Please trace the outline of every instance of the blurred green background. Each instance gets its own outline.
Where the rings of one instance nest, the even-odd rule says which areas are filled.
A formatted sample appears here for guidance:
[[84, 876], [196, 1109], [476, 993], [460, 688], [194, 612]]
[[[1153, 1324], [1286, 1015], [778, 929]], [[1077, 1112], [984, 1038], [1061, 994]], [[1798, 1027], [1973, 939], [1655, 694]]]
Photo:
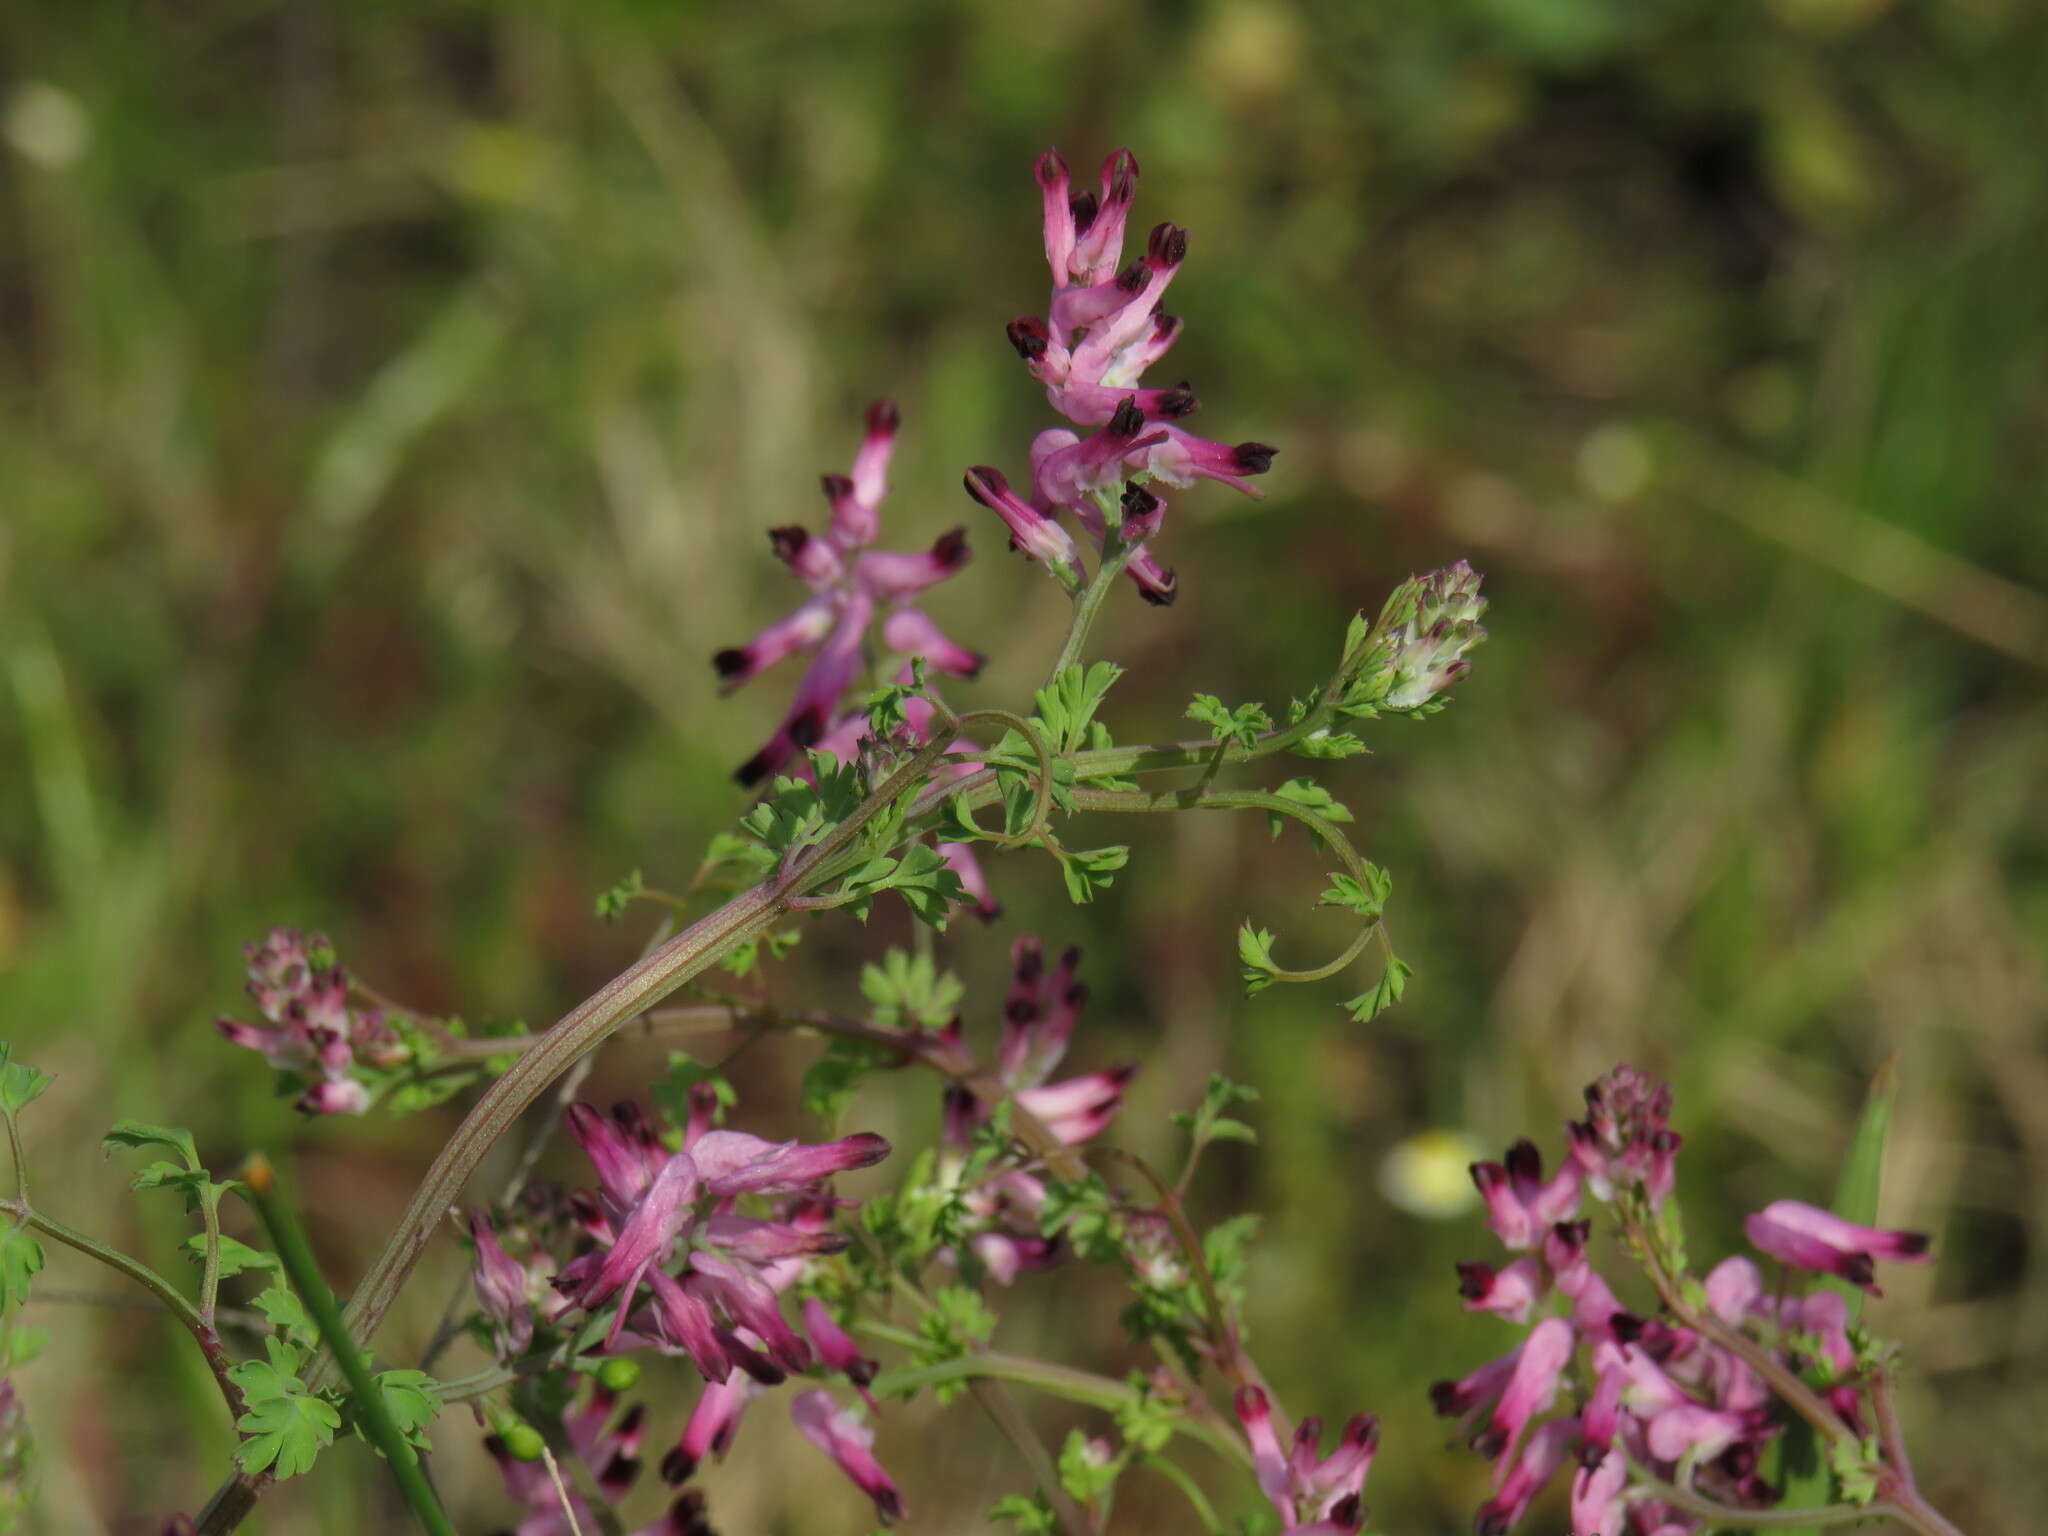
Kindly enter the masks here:
[[[979, 561], [930, 606], [994, 664], [957, 701], [1015, 705], [1056, 645], [1064, 605], [958, 490], [968, 463], [1021, 473], [1047, 410], [1001, 333], [1045, 298], [1030, 159], [1053, 142], [1083, 171], [1126, 142], [1144, 163], [1136, 227], [1170, 217], [1193, 231], [1173, 305], [1188, 333], [1161, 376], [1196, 381], [1209, 434], [1282, 446], [1261, 504], [1211, 486], [1175, 499], [1162, 548], [1183, 595], [1162, 612], [1119, 593], [1099, 636], [1132, 673], [1114, 701], [1120, 739], [1168, 733], [1192, 690], [1277, 701], [1321, 674], [1346, 618], [1410, 573], [1465, 555], [1488, 574], [1491, 638], [1448, 714], [1371, 733], [1377, 755], [1326, 774], [1399, 884], [1392, 923], [1418, 974], [1402, 1007], [1366, 1029], [1343, 1020], [1336, 986], [1239, 998], [1229, 936], [1244, 915], [1299, 933], [1320, 866], [1253, 818], [1134, 825], [1132, 868], [1100, 906], [1070, 909], [1043, 860], [993, 864], [1012, 919], [1089, 952], [1080, 1063], [1145, 1062], [1117, 1135], [1170, 1153], [1167, 1120], [1218, 1067], [1260, 1084], [1262, 1147], [1215, 1154], [1202, 1214], [1270, 1213], [1253, 1276], [1257, 1350], [1293, 1410], [1386, 1419], [1371, 1504], [1388, 1533], [1465, 1530], [1484, 1470], [1428, 1417], [1424, 1387], [1499, 1352], [1509, 1331], [1459, 1313], [1450, 1262], [1492, 1248], [1477, 1218], [1410, 1215], [1379, 1191], [1385, 1152], [1423, 1130], [1557, 1142], [1583, 1081], [1626, 1057], [1676, 1080], [1695, 1253], [1712, 1259], [1770, 1197], [1826, 1198], [1864, 1083], [1894, 1053], [1903, 1087], [1883, 1215], [1939, 1233], [1941, 1263], [1898, 1275], [1872, 1318], [1907, 1342], [1910, 1425], [1930, 1495], [1972, 1531], [2037, 1529], [2048, 1362], [2048, 714], [2048, 194], [2048, 11], [2025, 0], [1182, 0], [1178, 3], [338, 4], [189, 1], [7, 6], [0, 43], [0, 1033], [61, 1080], [30, 1122], [40, 1201], [171, 1266], [180, 1218], [91, 1150], [117, 1115], [193, 1123], [217, 1168], [258, 1144], [295, 1153], [323, 1255], [342, 1284], [362, 1269], [454, 1115], [303, 1125], [209, 1023], [239, 1003], [239, 946], [275, 921], [321, 928], [383, 990], [430, 1008], [544, 1024], [631, 958], [645, 930], [594, 921], [591, 896], [636, 864], [667, 885], [743, 804], [728, 777], [788, 697], [780, 674], [721, 703], [707, 661], [792, 600], [762, 530], [822, 513], [814, 476], [846, 465], [867, 399], [896, 396], [907, 420], [883, 542], [907, 548], [969, 520]], [[42, 1448], [43, 1530], [147, 1530], [212, 1487], [231, 1439], [191, 1351], [148, 1314], [54, 1301], [34, 1308], [58, 1341], [18, 1379]], [[725, 1532], [861, 1532], [868, 1513], [767, 1407], [708, 1486]], [[910, 1489], [913, 1532], [965, 1532], [1026, 1474], [978, 1421], [893, 1411], [880, 1445]], [[1121, 1372], [1112, 1286], [1020, 1283], [1001, 1341]], [[353, 1445], [265, 1504], [270, 1532], [395, 1529], [377, 1472]], [[824, 923], [774, 982], [778, 997], [854, 1007], [853, 972], [904, 928]], [[468, 1530], [508, 1512], [458, 1413], [441, 1467]], [[993, 1028], [1008, 932], [961, 925], [940, 942]], [[792, 1041], [749, 1060], [750, 1125], [805, 1131], [786, 1098], [807, 1051]], [[445, 1243], [380, 1341], [416, 1351], [460, 1263]], [[871, 1089], [857, 1122], [914, 1138], [934, 1123], [928, 1083]], [[628, 1094], [661, 1064], [652, 1048], [619, 1046], [590, 1091]], [[1124, 1529], [1184, 1529], [1171, 1489], [1138, 1481]], [[58, 1254], [45, 1291], [105, 1292], [105, 1279]], [[1254, 1499], [1190, 1452], [1233, 1509]], [[650, 1426], [657, 1447], [679, 1428], [683, 1393]]]

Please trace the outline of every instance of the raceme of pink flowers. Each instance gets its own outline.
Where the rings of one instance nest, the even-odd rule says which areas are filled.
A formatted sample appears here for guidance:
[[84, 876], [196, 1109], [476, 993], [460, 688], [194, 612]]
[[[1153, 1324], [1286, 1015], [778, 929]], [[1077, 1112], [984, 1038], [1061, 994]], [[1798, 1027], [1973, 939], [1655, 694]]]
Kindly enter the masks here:
[[297, 1107], [310, 1114], [363, 1114], [374, 1098], [364, 1072], [388, 1070], [410, 1060], [411, 1050], [386, 1021], [382, 1009], [351, 1007], [349, 978], [323, 935], [306, 936], [294, 928], [276, 927], [260, 942], [247, 945], [247, 988], [266, 1024], [254, 1025], [222, 1017], [215, 1026], [231, 1043], [258, 1051], [274, 1067], [307, 1085], [297, 1100]]
[[[1491, 1313], [1527, 1331], [1510, 1350], [1459, 1380], [1438, 1382], [1431, 1393], [1439, 1413], [1461, 1421], [1474, 1447], [1493, 1461], [1494, 1492], [1478, 1511], [1475, 1527], [1485, 1536], [1510, 1531], [1553, 1477], [1569, 1468], [1573, 1536], [1681, 1536], [1702, 1529], [1701, 1521], [1630, 1482], [1631, 1464], [1668, 1483], [1689, 1475], [1694, 1490], [1737, 1508], [1769, 1507], [1779, 1496], [1759, 1471], [1783, 1420], [1765, 1383], [1742, 1357], [1678, 1321], [1638, 1316], [1623, 1307], [1591, 1258], [1592, 1223], [1575, 1219], [1583, 1199], [1628, 1203], [1654, 1220], [1673, 1196], [1679, 1135], [1670, 1128], [1670, 1088], [1624, 1065], [1587, 1089], [1588, 1118], [1567, 1127], [1568, 1159], [1549, 1177], [1535, 1145], [1518, 1141], [1502, 1162], [1473, 1165], [1493, 1233], [1515, 1257], [1501, 1266], [1477, 1261], [1457, 1266], [1466, 1310]], [[1831, 1291], [1772, 1294], [1755, 1262], [1737, 1255], [1717, 1264], [1701, 1285], [1713, 1316], [1780, 1351], [1792, 1369], [1818, 1368], [1838, 1383], [1823, 1394], [1849, 1425], [1861, 1428], [1860, 1392], [1847, 1382], [1856, 1365], [1843, 1297]], [[1748, 1220], [1752, 1244], [1794, 1269], [1843, 1277], [1872, 1290], [1872, 1261], [1926, 1259], [1924, 1236], [1862, 1227], [1797, 1202], [1780, 1201]]]

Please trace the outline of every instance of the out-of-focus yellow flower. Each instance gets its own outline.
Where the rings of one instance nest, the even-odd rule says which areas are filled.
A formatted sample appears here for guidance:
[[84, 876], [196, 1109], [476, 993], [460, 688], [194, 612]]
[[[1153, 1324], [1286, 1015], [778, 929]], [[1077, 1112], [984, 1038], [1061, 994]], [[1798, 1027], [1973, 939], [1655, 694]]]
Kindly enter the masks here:
[[1474, 1138], [1460, 1130], [1434, 1129], [1415, 1134], [1391, 1147], [1381, 1162], [1377, 1182], [1382, 1193], [1393, 1205], [1421, 1217], [1442, 1220], [1461, 1215], [1472, 1207], [1477, 1197], [1469, 1172], [1470, 1165], [1485, 1155]]

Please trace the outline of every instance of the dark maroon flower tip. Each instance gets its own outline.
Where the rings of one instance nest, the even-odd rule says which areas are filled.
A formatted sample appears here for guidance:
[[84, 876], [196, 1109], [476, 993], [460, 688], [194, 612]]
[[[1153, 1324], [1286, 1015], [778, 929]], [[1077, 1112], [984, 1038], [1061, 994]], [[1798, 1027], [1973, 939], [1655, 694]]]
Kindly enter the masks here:
[[1136, 401], [1136, 396], [1127, 396], [1117, 407], [1108, 425], [1114, 435], [1128, 437], [1137, 435], [1144, 427], [1144, 416]]
[[1140, 1070], [1139, 1063], [1122, 1063], [1107, 1069], [1104, 1074], [1111, 1082], [1114, 1088], [1120, 1091], [1132, 1081]]
[[972, 552], [968, 542], [966, 526], [959, 525], [941, 534], [931, 546], [931, 554], [949, 573], [957, 570], [970, 560]]
[[1160, 507], [1160, 498], [1143, 486], [1131, 483], [1124, 491], [1120, 502], [1125, 518], [1146, 516]]
[[768, 537], [775, 555], [787, 563], [794, 563], [810, 541], [810, 533], [799, 525], [783, 525], [768, 529]]
[[742, 648], [726, 648], [715, 652], [711, 660], [715, 670], [720, 678], [730, 678], [746, 669], [747, 663], [747, 652]]
[[1031, 362], [1044, 355], [1049, 345], [1049, 333], [1043, 321], [1031, 316], [1024, 316], [1010, 322], [1006, 329], [1008, 339], [1022, 358]]
[[1487, 1162], [1476, 1162], [1471, 1164], [1468, 1171], [1475, 1186], [1482, 1194], [1500, 1186], [1507, 1179], [1507, 1172], [1500, 1164]]
[[1360, 1494], [1353, 1492], [1346, 1495], [1331, 1506], [1327, 1518], [1329, 1522], [1343, 1529], [1357, 1530], [1363, 1523], [1363, 1503]]
[[1034, 164], [1034, 178], [1041, 187], [1047, 187], [1068, 178], [1069, 172], [1067, 165], [1055, 149], [1047, 149]]
[[734, 771], [734, 779], [740, 786], [750, 788], [764, 780], [771, 770], [768, 754], [764, 751], [749, 759]]
[[885, 1487], [875, 1490], [873, 1497], [878, 1514], [885, 1524], [903, 1517], [904, 1507], [899, 1491], [892, 1487]]
[[986, 925], [991, 925], [1002, 917], [1004, 909], [1001, 903], [996, 901], [990, 901], [974, 908], [975, 915]]
[[1867, 1289], [1874, 1295], [1881, 1295], [1875, 1285], [1874, 1261], [1870, 1255], [1862, 1253], [1852, 1253], [1843, 1256], [1839, 1272], [1842, 1278], [1857, 1286]]
[[986, 666], [989, 658], [984, 652], [968, 651], [969, 665], [963, 670], [959, 671], [957, 675], [968, 681], [977, 680]]
[[1517, 1141], [1508, 1149], [1504, 1160], [1507, 1172], [1516, 1180], [1540, 1181], [1542, 1177], [1542, 1159], [1539, 1149], [1529, 1140], [1525, 1138]]
[[1183, 263], [1187, 253], [1188, 231], [1169, 222], [1160, 224], [1153, 229], [1148, 240], [1147, 260], [1153, 267], [1172, 267]]
[[1931, 1247], [1931, 1239], [1927, 1233], [1914, 1231], [1901, 1231], [1894, 1234], [1896, 1245], [1896, 1257], [1918, 1256], [1928, 1253]]
[[1148, 604], [1159, 607], [1171, 606], [1177, 598], [1177, 576], [1173, 570], [1162, 571], [1158, 585], [1145, 585], [1140, 587], [1140, 595]]
[[1006, 477], [997, 469], [987, 466], [974, 466], [963, 476], [963, 484], [969, 496], [984, 507], [993, 507], [991, 496], [1000, 497], [1008, 492], [1009, 486]]
[[1093, 192], [1082, 191], [1070, 199], [1070, 210], [1077, 235], [1084, 234], [1095, 220], [1098, 210], [1097, 198]]
[[[851, 495], [854, 489], [852, 480], [846, 475], [834, 473], [821, 474], [820, 482], [823, 493], [828, 502], [836, 507], [843, 499]], [[804, 546], [800, 544], [796, 547], [800, 550]], [[782, 553], [779, 547], [777, 553]]]
[[870, 405], [865, 415], [865, 425], [870, 433], [893, 433], [901, 426], [901, 413], [896, 401], [884, 398]]
[[1044, 958], [1042, 942], [1034, 936], [1027, 935], [1020, 938], [1014, 947], [1013, 962], [1013, 975], [1018, 982], [1028, 983], [1036, 980], [1043, 970]]
[[1440, 1417], [1453, 1417], [1464, 1411], [1457, 1383], [1450, 1380], [1439, 1380], [1430, 1385], [1428, 1392], [1434, 1410]]
[[1459, 1293], [1465, 1300], [1474, 1301], [1481, 1299], [1491, 1291], [1496, 1279], [1496, 1273], [1492, 1266], [1483, 1262], [1457, 1262], [1456, 1267], [1459, 1278]]
[[1065, 992], [1063, 1000], [1068, 1008], [1077, 1010], [1086, 1005], [1090, 993], [1086, 983], [1076, 983]]
[[1193, 414], [1199, 409], [1200, 403], [1189, 381], [1183, 381], [1172, 388], [1162, 392], [1156, 405], [1156, 414], [1165, 419], [1179, 419]]
[[1295, 1442], [1298, 1447], [1306, 1447], [1319, 1452], [1323, 1430], [1323, 1423], [1319, 1415], [1309, 1415], [1298, 1423], [1295, 1433]]
[[1506, 1511], [1487, 1506], [1482, 1508], [1475, 1523], [1476, 1536], [1507, 1536], [1512, 1527]]
[[672, 1487], [686, 1482], [694, 1472], [698, 1464], [695, 1458], [688, 1455], [679, 1446], [669, 1449], [659, 1465], [659, 1473], [664, 1482]]
[[1347, 1424], [1342, 1438], [1344, 1443], [1370, 1449], [1377, 1447], [1380, 1436], [1380, 1422], [1374, 1414], [1362, 1413], [1353, 1417]]
[[811, 707], [790, 721], [787, 728], [788, 740], [799, 749], [805, 749], [813, 745], [824, 736], [827, 724], [826, 714], [822, 707]]
[[1082, 948], [1077, 945], [1071, 945], [1062, 951], [1060, 959], [1060, 964], [1063, 969], [1071, 970], [1078, 966], [1082, 955]]
[[1124, 292], [1134, 294], [1143, 289], [1148, 279], [1148, 269], [1143, 262], [1133, 262], [1117, 274], [1115, 281], [1118, 288]]
[[1109, 197], [1112, 202], [1129, 203], [1134, 197], [1140, 170], [1136, 157], [1128, 148], [1120, 148], [1111, 155], [1104, 168], [1105, 178], [1109, 185]]
[[1582, 1247], [1590, 1240], [1591, 1222], [1588, 1218], [1575, 1221], [1556, 1223], [1553, 1230], [1559, 1240], [1573, 1247]]
[[1499, 1430], [1490, 1427], [1475, 1436], [1470, 1443], [1473, 1449], [1485, 1458], [1491, 1460], [1500, 1456], [1507, 1446], [1507, 1436]]
[[1280, 449], [1257, 442], [1246, 442], [1237, 445], [1234, 450], [1235, 462], [1243, 474], [1261, 474], [1269, 471], [1273, 459]]
[[638, 1459], [619, 1451], [614, 1455], [597, 1474], [597, 1480], [602, 1488], [609, 1490], [616, 1489], [623, 1493], [638, 1477], [642, 1464]]
[[1608, 1318], [1608, 1327], [1619, 1343], [1634, 1345], [1642, 1338], [1646, 1325], [1646, 1320], [1630, 1312], [1617, 1311]]

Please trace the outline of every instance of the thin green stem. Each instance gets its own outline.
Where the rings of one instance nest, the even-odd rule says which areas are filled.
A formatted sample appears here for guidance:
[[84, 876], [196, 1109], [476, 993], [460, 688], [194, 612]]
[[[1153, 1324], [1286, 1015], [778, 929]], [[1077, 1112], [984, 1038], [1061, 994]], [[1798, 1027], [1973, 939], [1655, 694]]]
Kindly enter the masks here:
[[1823, 1527], [1867, 1519], [1891, 1512], [1885, 1505], [1842, 1504], [1798, 1509], [1746, 1509], [1727, 1505], [1682, 1486], [1658, 1479], [1631, 1461], [1632, 1482], [1649, 1492], [1658, 1501], [1672, 1505], [1708, 1523], [1710, 1529], [1753, 1530], [1800, 1527]]
[[372, 1376], [365, 1353], [354, 1347], [337, 1303], [322, 1276], [291, 1204], [278, 1193], [272, 1166], [259, 1153], [244, 1169], [243, 1183], [270, 1236], [287, 1273], [332, 1356], [338, 1360], [359, 1426], [384, 1456], [405, 1499], [429, 1536], [457, 1536], [454, 1528], [426, 1477], [417, 1453], [394, 1420], [382, 1390]]
[[1187, 1499], [1210, 1536], [1225, 1536], [1226, 1529], [1210, 1501], [1188, 1472], [1170, 1459], [1152, 1454], [1138, 1456], [1136, 1463], [1165, 1477], [1176, 1485]]
[[28, 1205], [30, 1197], [24, 1150], [15, 1114], [9, 1111], [4, 1113], [9, 1144], [15, 1170], [17, 1199], [25, 1209]]
[[1066, 1490], [1047, 1446], [1000, 1381], [984, 1377], [969, 1380], [967, 1388], [982, 1409], [1018, 1450], [1067, 1536], [1097, 1536], [1096, 1524]]
[[24, 1199], [0, 1203], [0, 1207], [18, 1221], [124, 1275], [152, 1293], [192, 1336], [204, 1355], [232, 1418], [239, 1418], [245, 1407], [241, 1392], [228, 1375], [230, 1362], [217, 1330], [170, 1281], [145, 1264], [28, 1206]]
[[[988, 1351], [930, 1365], [882, 1373], [869, 1386], [876, 1396], [907, 1394], [926, 1387], [985, 1378], [1005, 1381], [1108, 1412], [1136, 1403], [1139, 1394], [1127, 1384], [1105, 1376], [1034, 1359]], [[1205, 1444], [1245, 1468], [1253, 1465], [1249, 1450], [1242, 1441], [1213, 1424], [1191, 1414], [1174, 1422], [1175, 1431]]]
[[1050, 687], [1065, 670], [1079, 661], [1090, 632], [1102, 605], [1116, 580], [1137, 551], [1137, 546], [1125, 546], [1118, 543], [1106, 554], [1089, 582], [1074, 599], [1074, 609], [1068, 632], [1060, 650], [1048, 673], [1045, 686]]
[[204, 1243], [203, 1264], [198, 1313], [202, 1321], [209, 1326], [214, 1325], [221, 1267], [222, 1234], [219, 1213], [219, 1202], [226, 1188], [209, 1180], [201, 1184], [200, 1205], [204, 1227]]

